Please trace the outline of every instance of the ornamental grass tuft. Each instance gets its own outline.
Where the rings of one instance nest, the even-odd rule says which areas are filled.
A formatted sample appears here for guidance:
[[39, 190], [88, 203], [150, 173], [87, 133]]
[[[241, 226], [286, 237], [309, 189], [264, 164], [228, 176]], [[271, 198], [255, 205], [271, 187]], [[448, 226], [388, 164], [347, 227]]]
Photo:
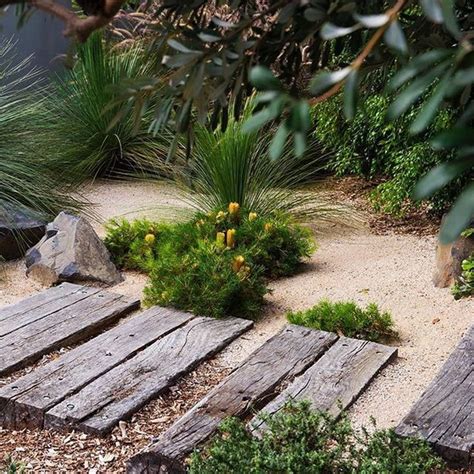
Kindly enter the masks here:
[[371, 303], [364, 309], [358, 306], [355, 302], [349, 301], [332, 302], [326, 299], [324, 299], [311, 308], [303, 311], [291, 312], [287, 313], [287, 318], [290, 323], [296, 324], [320, 330], [337, 333], [345, 336], [378, 342], [397, 338], [397, 333], [393, 328], [394, 324], [391, 316], [389, 312], [381, 312], [375, 303]]

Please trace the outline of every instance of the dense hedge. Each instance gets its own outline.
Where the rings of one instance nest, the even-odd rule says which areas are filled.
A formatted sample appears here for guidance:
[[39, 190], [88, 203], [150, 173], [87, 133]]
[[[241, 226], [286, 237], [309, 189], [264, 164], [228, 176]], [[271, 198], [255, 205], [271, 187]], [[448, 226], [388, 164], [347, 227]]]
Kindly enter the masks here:
[[[379, 94], [373, 94], [366, 98], [353, 121], [347, 123], [342, 113], [342, 99], [340, 95], [318, 105], [314, 111], [316, 118], [315, 137], [333, 153], [327, 167], [339, 176], [348, 175], [355, 175], [367, 178], [381, 177], [386, 179], [371, 193], [371, 201], [376, 210], [399, 216], [403, 215], [407, 208], [415, 204], [409, 199], [414, 186], [421, 177], [434, 166], [453, 157], [449, 153], [433, 151], [429, 143], [429, 138], [450, 125], [453, 119], [453, 112], [447, 108], [439, 113], [434, 123], [425, 134], [414, 136], [409, 133], [409, 126], [419, 111], [416, 106], [396, 122], [387, 122], [386, 111], [391, 99]], [[454, 182], [444, 190], [436, 194], [430, 202], [433, 211], [440, 213], [455, 199], [460, 189], [460, 182]]]

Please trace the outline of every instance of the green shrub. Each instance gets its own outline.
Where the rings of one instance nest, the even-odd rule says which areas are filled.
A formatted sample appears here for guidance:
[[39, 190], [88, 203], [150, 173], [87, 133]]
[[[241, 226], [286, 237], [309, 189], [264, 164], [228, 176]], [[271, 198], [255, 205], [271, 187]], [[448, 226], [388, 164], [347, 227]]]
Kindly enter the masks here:
[[192, 455], [189, 468], [190, 474], [239, 473], [263, 474], [268, 473], [322, 473], [413, 474], [427, 473], [434, 469], [443, 467], [442, 461], [433, 454], [426, 442], [416, 439], [403, 439], [396, 436], [393, 431], [379, 431], [372, 435], [366, 433], [360, 437], [354, 432], [345, 414], [338, 420], [328, 414], [311, 410], [308, 403], [287, 404], [277, 415], [263, 417], [268, 427], [261, 438], [254, 437], [246, 428], [244, 424], [236, 419], [228, 419], [221, 425], [220, 432], [202, 452], [196, 450]]
[[461, 298], [470, 296], [474, 295], [474, 253], [469, 258], [465, 259], [461, 264], [462, 272], [458, 282], [453, 285], [452, 290], [453, 295], [456, 300]]
[[347, 302], [332, 302], [328, 300], [322, 300], [317, 304], [308, 310], [296, 312], [290, 312], [287, 314], [288, 322], [324, 331], [341, 333], [345, 336], [368, 340], [376, 342], [396, 337], [396, 333], [393, 328], [393, 321], [390, 313], [386, 312], [381, 313], [376, 304], [370, 304], [364, 309], [360, 308], [357, 304], [351, 301]]
[[183, 255], [178, 255], [172, 245], [160, 247], [160, 258], [155, 261], [151, 276], [150, 284], [145, 289], [145, 303], [151, 305], [173, 306], [178, 309], [190, 311], [196, 314], [214, 317], [235, 316], [247, 318], [255, 318], [259, 313], [264, 303], [263, 298], [267, 290], [260, 266], [244, 265], [237, 271], [233, 267], [235, 253], [219, 247], [216, 243], [201, 239], [190, 251]]
[[[449, 126], [453, 119], [453, 113], [448, 109], [441, 111], [428, 131], [420, 136], [414, 136], [409, 133], [409, 127], [419, 111], [416, 106], [396, 122], [386, 122], [386, 111], [390, 102], [390, 98], [374, 94], [365, 99], [362, 107], [352, 122], [346, 122], [342, 113], [342, 97], [337, 96], [318, 105], [314, 111], [317, 123], [315, 135], [320, 142], [333, 152], [329, 162], [329, 169], [340, 176], [349, 174], [362, 176], [366, 178], [383, 177], [387, 180], [377, 187], [371, 195], [371, 202], [376, 210], [402, 217], [406, 209], [415, 205], [410, 199], [414, 186], [425, 173], [437, 164], [452, 158], [452, 153], [433, 151], [428, 140], [439, 131]], [[461, 188], [458, 180], [443, 191], [436, 194], [430, 201], [433, 211], [440, 213], [456, 198]]]
[[150, 284], [145, 290], [145, 303], [171, 306], [204, 315], [219, 317], [230, 315], [254, 318], [258, 315], [264, 302], [263, 298], [267, 291], [265, 279], [290, 275], [297, 271], [302, 260], [310, 256], [315, 249], [311, 231], [295, 223], [287, 216], [280, 214], [264, 217], [241, 209], [237, 203], [231, 203], [227, 211], [223, 209], [205, 214], [199, 213], [190, 221], [174, 224], [158, 224], [145, 220], [130, 223], [126, 221], [113, 221], [108, 225], [105, 243], [117, 265], [122, 268], [140, 270], [150, 274]]
[[155, 65], [146, 54], [143, 47], [137, 41], [131, 46], [113, 48], [103, 39], [101, 34], [95, 32], [86, 43], [78, 46], [78, 58], [73, 68], [62, 77], [58, 77], [53, 91], [48, 101], [49, 125], [44, 143], [50, 150], [49, 164], [64, 180], [75, 184], [91, 178], [102, 177], [126, 177], [132, 174], [154, 174], [164, 171], [165, 161], [172, 138], [165, 129], [156, 137], [147, 132], [153, 120], [152, 112], [147, 112], [137, 123], [132, 109], [125, 110], [117, 101], [123, 91], [124, 81], [135, 80], [150, 76], [155, 69]]

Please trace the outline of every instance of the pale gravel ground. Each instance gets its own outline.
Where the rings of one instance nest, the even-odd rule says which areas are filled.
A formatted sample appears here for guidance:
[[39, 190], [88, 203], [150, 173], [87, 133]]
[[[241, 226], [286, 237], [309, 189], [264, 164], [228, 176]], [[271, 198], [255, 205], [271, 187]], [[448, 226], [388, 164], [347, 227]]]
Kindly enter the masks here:
[[[474, 321], [474, 298], [454, 301], [448, 289], [435, 289], [430, 281], [434, 260], [435, 237], [419, 237], [408, 235], [373, 235], [367, 230], [336, 232], [331, 228], [318, 236], [319, 248], [303, 272], [295, 277], [272, 282], [273, 293], [265, 315], [255, 328], [234, 343], [216, 359], [221, 366], [234, 367], [285, 324], [285, 312], [290, 309], [296, 310], [308, 308], [322, 298], [339, 299], [352, 299], [361, 304], [376, 302], [382, 309], [391, 311], [401, 336], [398, 360], [383, 371], [349, 411], [355, 424], [369, 424], [370, 417], [374, 417], [379, 427], [387, 427], [396, 425], [434, 377], [466, 330]], [[139, 217], [177, 219], [187, 207], [178, 198], [172, 186], [164, 184], [129, 183], [101, 183], [84, 190], [84, 195], [97, 205], [94, 211], [101, 217], [94, 225], [98, 232], [103, 235], [102, 222], [113, 217], [122, 216], [128, 218]], [[6, 265], [0, 277], [0, 305], [12, 303], [41, 289], [39, 285], [25, 277], [23, 262], [14, 262]], [[147, 278], [137, 273], [127, 273], [125, 282], [115, 287], [113, 291], [139, 296]]]

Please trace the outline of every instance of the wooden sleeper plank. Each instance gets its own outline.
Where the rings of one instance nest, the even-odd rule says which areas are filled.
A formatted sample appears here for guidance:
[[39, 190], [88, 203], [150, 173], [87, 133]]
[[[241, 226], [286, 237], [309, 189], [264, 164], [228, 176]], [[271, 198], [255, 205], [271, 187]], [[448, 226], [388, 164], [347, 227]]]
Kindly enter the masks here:
[[396, 429], [397, 434], [403, 436], [420, 437], [426, 440], [448, 461], [455, 467], [461, 467], [474, 468], [474, 326], [472, 326], [443, 366], [436, 377], [412, 408]]
[[94, 292], [87, 298], [83, 299], [39, 320], [25, 326], [12, 333], [0, 338], [0, 352], [3, 356], [0, 360], [0, 376], [24, 367], [40, 358], [45, 354], [65, 345], [74, 343], [96, 334], [105, 327], [117, 321], [125, 314], [139, 306], [139, 301], [130, 299], [124, 296], [104, 291]]
[[208, 439], [216, 430], [224, 418], [231, 416], [244, 416], [255, 408], [259, 408], [275, 395], [275, 390], [285, 380], [290, 380], [312, 365], [338, 338], [335, 334], [312, 330], [298, 326], [289, 325], [247, 358], [245, 362], [172, 426], [148, 449], [130, 459], [127, 465], [128, 474], [145, 473], [159, 473], [161, 468], [173, 472], [180, 472], [183, 468], [182, 463], [184, 458], [197, 446]]
[[53, 287], [17, 302], [0, 308], [0, 322], [12, 317], [16, 317], [27, 312], [31, 312], [67, 295], [75, 292], [84, 288], [83, 286], [69, 283], [63, 283], [55, 287]]
[[[57, 291], [54, 299], [52, 298], [45, 303], [34, 307], [28, 310], [21, 310], [26, 306], [22, 302], [18, 303], [18, 307], [15, 313], [11, 313], [11, 316], [0, 321], [0, 339], [28, 325], [49, 317], [67, 307], [77, 303], [82, 300], [89, 298], [93, 294], [99, 293], [102, 290], [98, 288], [85, 287], [77, 285], [70, 285], [75, 288], [65, 287], [62, 292]], [[49, 290], [43, 293], [49, 293]]]
[[138, 352], [157, 340], [183, 325], [193, 318], [193, 314], [158, 307], [154, 307], [140, 314], [66, 353], [56, 360], [41, 367], [0, 389], [0, 424], [16, 429], [27, 428], [42, 428], [45, 412], [104, 373], [133, 356]]
[[[342, 410], [350, 406], [381, 369], [398, 354], [396, 348], [366, 341], [342, 337], [312, 366], [292, 383], [277, 397], [264, 408], [261, 413], [268, 414], [275, 414], [289, 401], [294, 400], [298, 401], [305, 400], [310, 401], [312, 409], [328, 412], [335, 416], [339, 415]], [[258, 415], [251, 422], [251, 427], [259, 432], [263, 431], [266, 427]]]
[[70, 425], [98, 435], [104, 435], [114, 427], [119, 421], [127, 418], [152, 399], [156, 397], [204, 360], [212, 356], [253, 325], [251, 321], [234, 318], [218, 320], [211, 318], [197, 317], [181, 328], [154, 343], [131, 359], [116, 367], [85, 387], [76, 394], [66, 399], [45, 414], [45, 427], [62, 428]]

